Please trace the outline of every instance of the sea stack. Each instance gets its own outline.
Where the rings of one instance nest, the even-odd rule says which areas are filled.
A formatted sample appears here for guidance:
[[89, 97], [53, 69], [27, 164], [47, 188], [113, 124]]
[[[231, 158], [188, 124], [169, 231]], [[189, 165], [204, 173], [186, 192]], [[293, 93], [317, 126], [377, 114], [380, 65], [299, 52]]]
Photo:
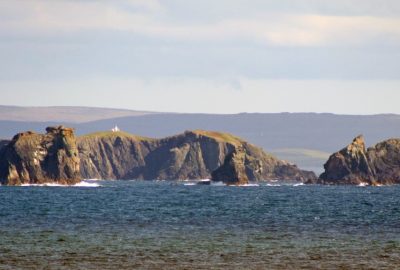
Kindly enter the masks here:
[[25, 132], [15, 135], [11, 141], [0, 150], [0, 180], [1, 184], [6, 185], [36, 184], [53, 183], [66, 184], [70, 185], [81, 181], [81, 176], [79, 168], [80, 161], [73, 129], [62, 126], [50, 127], [46, 128], [46, 134], [40, 134], [30, 131]]
[[339, 184], [358, 185], [362, 184], [371, 185], [383, 185], [400, 183], [400, 139], [390, 139], [382, 142], [370, 148], [366, 149], [364, 139], [362, 135], [355, 137], [352, 143], [338, 152], [331, 155], [324, 166], [325, 171], [316, 182], [322, 184]]
[[[246, 160], [246, 155], [245, 150], [241, 147], [236, 147], [231, 153], [227, 155], [225, 159], [223, 164], [219, 168], [212, 172], [212, 181], [218, 181], [223, 182], [228, 185], [241, 185], [248, 184], [249, 180], [246, 173], [246, 168], [245, 164]], [[262, 170], [262, 166], [260, 164], [258, 170]]]

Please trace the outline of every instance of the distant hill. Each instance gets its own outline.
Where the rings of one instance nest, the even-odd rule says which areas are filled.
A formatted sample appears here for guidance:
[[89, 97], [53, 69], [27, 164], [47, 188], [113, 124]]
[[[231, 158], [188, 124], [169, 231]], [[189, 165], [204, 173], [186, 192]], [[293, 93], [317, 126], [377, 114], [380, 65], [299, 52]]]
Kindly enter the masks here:
[[240, 136], [257, 145], [261, 145], [267, 149], [277, 149], [292, 148], [313, 149], [330, 153], [342, 147], [343, 143], [348, 141], [358, 134], [364, 134], [369, 144], [392, 137], [400, 137], [400, 115], [383, 115], [361, 116], [326, 114], [306, 113], [279, 113], [275, 114], [237, 114], [227, 115], [205, 114], [159, 114], [109, 119], [74, 125], [79, 135], [101, 130], [108, 130], [117, 124], [122, 130], [132, 133], [152, 137], [163, 137], [176, 134], [186, 130], [200, 129], [227, 132]]
[[0, 120], [13, 121], [38, 122], [45, 122], [49, 121], [79, 123], [128, 116], [134, 116], [151, 114], [152, 112], [117, 109], [103, 108], [81, 107], [70, 107], [66, 106], [54, 107], [31, 107], [9, 106], [4, 106], [0, 105]]
[[[49, 125], [62, 124], [76, 128], [77, 135], [81, 135], [98, 131], [109, 130], [117, 124], [123, 131], [143, 136], [159, 138], [177, 134], [187, 130], [204, 129], [232, 133], [254, 144], [262, 147], [268, 152], [272, 152], [278, 157], [295, 163], [304, 169], [311, 169], [318, 172], [322, 171], [322, 166], [326, 159], [327, 154], [341, 149], [343, 145], [359, 134], [364, 134], [368, 145], [393, 137], [400, 137], [400, 115], [389, 114], [381, 115], [369, 115], [363, 116], [308, 113], [250, 113], [223, 115], [217, 114], [184, 114], [146, 113], [140, 115], [112, 118], [113, 114], [102, 116], [108, 119], [85, 122], [79, 120], [78, 112], [74, 122], [63, 121], [54, 117], [53, 121], [36, 122], [30, 121], [0, 121], [0, 138], [7, 139], [19, 131], [32, 130], [39, 132]], [[91, 112], [91, 108], [87, 108], [86, 112]], [[90, 116], [82, 116], [82, 119], [86, 119]], [[70, 106], [68, 110], [74, 110]]]
[[274, 149], [271, 153], [281, 159], [287, 160], [299, 165], [302, 168], [307, 168], [310, 170], [312, 170], [318, 174], [322, 173], [323, 169], [322, 165], [329, 159], [330, 153], [317, 150], [308, 149], [288, 148], [283, 149]]

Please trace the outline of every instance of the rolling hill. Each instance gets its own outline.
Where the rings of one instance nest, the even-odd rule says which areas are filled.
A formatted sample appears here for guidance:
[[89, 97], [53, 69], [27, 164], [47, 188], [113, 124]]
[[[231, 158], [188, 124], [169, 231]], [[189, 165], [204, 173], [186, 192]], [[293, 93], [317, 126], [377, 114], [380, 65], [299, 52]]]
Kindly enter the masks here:
[[[11, 112], [4, 113], [4, 106], [0, 112], [0, 119], [9, 119], [0, 121], [0, 138], [5, 139], [11, 138], [15, 133], [26, 130], [33, 130], [39, 132], [48, 126], [61, 124], [74, 127], [78, 135], [82, 135], [98, 131], [109, 130], [117, 124], [123, 131], [144, 136], [158, 138], [169, 136], [188, 130], [202, 129], [207, 130], [213, 130], [235, 134], [252, 143], [259, 146], [281, 158], [297, 164], [302, 168], [321, 172], [323, 164], [326, 160], [327, 153], [331, 153], [341, 148], [343, 144], [359, 134], [364, 134], [368, 142], [375, 142], [394, 137], [400, 137], [400, 116], [392, 114], [372, 115], [344, 115], [308, 113], [249, 113], [222, 115], [218, 114], [184, 114], [160, 113], [129, 111], [95, 108], [73, 107], [53, 107], [41, 108], [43, 116], [38, 115], [34, 117], [35, 121], [27, 118], [23, 114], [7, 118]], [[113, 117], [117, 114], [124, 113], [133, 115], [121, 117]], [[65, 114], [59, 114], [64, 110]], [[87, 119], [98, 119], [93, 121]], [[16, 121], [20, 119], [25, 121]]]

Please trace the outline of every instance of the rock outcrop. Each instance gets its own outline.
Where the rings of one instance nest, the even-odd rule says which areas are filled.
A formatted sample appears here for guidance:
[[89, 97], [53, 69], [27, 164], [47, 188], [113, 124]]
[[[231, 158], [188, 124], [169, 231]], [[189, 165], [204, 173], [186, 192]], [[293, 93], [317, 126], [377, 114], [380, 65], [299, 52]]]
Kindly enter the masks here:
[[[225, 183], [229, 185], [241, 185], [248, 184], [249, 180], [246, 171], [246, 167], [247, 163], [246, 154], [245, 150], [241, 147], [236, 147], [231, 153], [226, 156], [223, 164], [218, 168], [212, 172], [212, 181], [220, 181]], [[259, 170], [263, 169], [261, 163], [258, 168], [248, 168], [249, 171], [252, 171], [254, 169]]]
[[280, 160], [266, 153], [261, 149], [230, 134], [207, 131], [187, 131], [182, 134], [161, 139], [153, 139], [136, 136], [122, 132], [103, 132], [86, 135], [76, 139], [72, 129], [61, 126], [47, 128], [47, 133], [43, 135], [32, 132], [19, 133], [5, 146], [0, 149], [0, 182], [7, 185], [36, 184], [54, 182], [65, 184], [73, 184], [79, 182], [82, 178], [89, 179], [102, 179], [191, 180], [210, 179], [236, 185], [256, 181], [274, 179], [281, 179], [303, 181], [316, 179], [315, 173], [300, 170], [296, 166]]
[[383, 185], [400, 183], [400, 139], [390, 139], [383, 142], [379, 143], [373, 147], [366, 149], [363, 136], [361, 135], [354, 139], [352, 143], [338, 152], [331, 155], [324, 166], [325, 171], [316, 182], [322, 184], [343, 184], [358, 185], [362, 184], [373, 185]]
[[78, 147], [80, 158], [80, 169], [82, 177], [86, 179], [145, 179], [146, 164], [145, 159], [157, 146], [157, 143], [151, 139], [144, 138], [120, 132], [101, 132], [87, 135], [78, 138]]
[[[236, 165], [241, 166], [241, 178], [245, 175], [249, 181], [255, 181], [273, 179], [288, 179], [301, 181], [317, 178], [313, 173], [300, 170], [295, 166], [279, 160], [260, 149], [232, 135], [224, 133], [196, 130], [198, 131], [188, 131], [182, 134], [162, 139], [152, 139], [135, 136], [121, 132], [109, 132], [90, 134], [77, 139], [81, 162], [81, 173], [84, 178], [115, 179], [161, 179], [165, 180], [206, 179], [211, 178], [211, 174], [226, 162], [229, 156], [233, 157]], [[218, 178], [216, 173], [215, 180], [229, 181]], [[237, 153], [239, 148], [244, 153], [243, 155]]]
[[15, 135], [11, 141], [0, 150], [0, 182], [5, 185], [37, 184], [48, 183], [74, 184], [80, 181], [81, 177], [79, 167], [80, 161], [73, 129], [61, 126], [57, 127], [48, 127], [45, 134], [39, 134], [29, 131]]

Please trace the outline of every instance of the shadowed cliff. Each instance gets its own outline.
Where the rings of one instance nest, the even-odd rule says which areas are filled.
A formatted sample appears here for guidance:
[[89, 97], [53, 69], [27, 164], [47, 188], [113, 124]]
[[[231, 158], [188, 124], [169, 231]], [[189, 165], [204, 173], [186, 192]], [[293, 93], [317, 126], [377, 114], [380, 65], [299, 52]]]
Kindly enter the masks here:
[[78, 146], [81, 162], [81, 173], [84, 178], [113, 179], [157, 179], [170, 180], [203, 179], [211, 178], [211, 173], [223, 165], [227, 156], [239, 148], [244, 152], [243, 166], [247, 178], [251, 181], [274, 179], [286, 179], [302, 181], [315, 178], [314, 173], [300, 170], [295, 166], [280, 160], [266, 153], [262, 149], [250, 144], [235, 136], [225, 133], [197, 130], [161, 139], [150, 139], [119, 132], [107, 132], [91, 134], [78, 138]]
[[30, 131], [18, 134], [7, 144], [0, 149], [0, 183], [10, 185], [50, 183], [74, 184], [82, 178], [91, 179], [104, 179], [189, 180], [211, 179], [217, 181], [222, 181], [228, 184], [242, 184], [247, 182], [274, 179], [281, 179], [303, 181], [313, 181], [316, 177], [314, 173], [300, 170], [296, 166], [284, 161], [279, 160], [261, 149], [231, 134], [201, 130], [187, 131], [182, 134], [161, 139], [154, 139], [137, 136], [122, 132], [99, 132], [86, 135], [76, 139], [72, 128], [58, 127], [48, 127], [45, 134], [38, 134]]
[[48, 127], [45, 134], [38, 134], [30, 131], [17, 134], [13, 138], [8, 144], [1, 148], [0, 153], [0, 183], [7, 185], [36, 184], [54, 182], [64, 184], [73, 184], [79, 182], [81, 178], [79, 170], [79, 158], [73, 129], [60, 126], [58, 127]]
[[391, 139], [381, 142], [370, 148], [366, 149], [363, 135], [360, 135], [354, 139], [352, 143], [338, 152], [332, 154], [324, 166], [325, 172], [319, 178], [317, 183], [326, 184], [351, 184], [355, 185], [362, 184], [375, 185], [400, 184], [400, 139]]

